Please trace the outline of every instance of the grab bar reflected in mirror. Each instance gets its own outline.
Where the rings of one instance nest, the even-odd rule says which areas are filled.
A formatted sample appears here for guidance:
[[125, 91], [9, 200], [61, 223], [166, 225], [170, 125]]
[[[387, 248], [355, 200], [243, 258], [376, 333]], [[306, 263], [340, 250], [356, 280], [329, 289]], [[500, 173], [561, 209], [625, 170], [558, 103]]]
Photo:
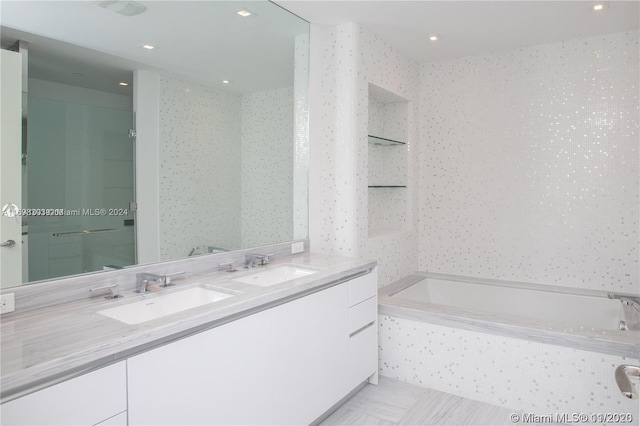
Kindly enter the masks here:
[[57, 233], [53, 233], [53, 236], [58, 237], [62, 237], [73, 236], [93, 234], [100, 233], [114, 232], [118, 230], [114, 228], [106, 228], [106, 229], [84, 230], [65, 232]]

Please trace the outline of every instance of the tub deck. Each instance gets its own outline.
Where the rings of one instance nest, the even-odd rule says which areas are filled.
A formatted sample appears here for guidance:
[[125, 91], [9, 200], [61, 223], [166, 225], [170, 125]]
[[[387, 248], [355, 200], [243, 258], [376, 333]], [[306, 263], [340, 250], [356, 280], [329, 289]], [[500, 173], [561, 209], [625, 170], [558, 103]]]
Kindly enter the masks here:
[[[379, 289], [379, 315], [386, 315], [479, 332], [625, 357], [637, 358], [640, 351], [640, 331], [619, 331], [616, 326], [619, 320], [610, 316], [611, 312], [593, 314], [593, 302], [601, 303], [609, 312], [618, 302], [607, 299], [607, 292], [582, 290], [563, 287], [501, 281], [422, 272], [417, 272]], [[538, 308], [525, 309], [509, 306], [504, 309], [483, 309], [475, 303], [476, 295], [460, 294], [460, 303], [444, 304], [446, 297], [416, 297], [412, 294], [411, 286], [426, 279], [445, 280], [498, 287], [503, 287], [506, 294], [518, 289], [525, 290], [522, 294], [527, 303], [531, 302], [530, 291], [544, 292], [546, 296], [555, 294], [559, 303], [553, 303], [545, 309], [543, 315], [532, 315]], [[564, 304], [571, 303], [571, 296], [576, 296], [576, 303], [581, 303], [580, 299], [594, 299], [585, 304], [568, 308], [568, 312], [579, 310], [585, 317], [583, 321], [572, 321], [573, 314], [555, 315]], [[510, 305], [510, 300], [499, 300], [499, 304]], [[548, 299], [542, 299], [542, 304], [549, 304]]]

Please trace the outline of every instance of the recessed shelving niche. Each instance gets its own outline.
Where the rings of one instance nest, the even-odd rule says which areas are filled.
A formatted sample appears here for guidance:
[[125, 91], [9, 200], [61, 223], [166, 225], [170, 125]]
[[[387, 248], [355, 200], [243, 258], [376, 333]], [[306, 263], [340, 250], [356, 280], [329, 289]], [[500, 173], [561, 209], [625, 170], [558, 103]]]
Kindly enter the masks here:
[[409, 204], [408, 187], [408, 153], [407, 149], [408, 107], [408, 100], [375, 85], [369, 83], [368, 146], [368, 219], [369, 239], [387, 234], [406, 230], [408, 226], [407, 218]]

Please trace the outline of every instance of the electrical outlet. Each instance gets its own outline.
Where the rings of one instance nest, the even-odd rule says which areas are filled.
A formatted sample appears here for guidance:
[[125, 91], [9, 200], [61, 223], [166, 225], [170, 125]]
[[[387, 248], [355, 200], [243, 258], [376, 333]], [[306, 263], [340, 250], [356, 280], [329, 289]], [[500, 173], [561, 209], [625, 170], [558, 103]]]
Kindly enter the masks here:
[[291, 254], [294, 254], [299, 253], [304, 251], [304, 242], [296, 242], [291, 244]]
[[8, 293], [0, 295], [0, 314], [3, 314], [15, 311], [15, 298], [14, 293]]

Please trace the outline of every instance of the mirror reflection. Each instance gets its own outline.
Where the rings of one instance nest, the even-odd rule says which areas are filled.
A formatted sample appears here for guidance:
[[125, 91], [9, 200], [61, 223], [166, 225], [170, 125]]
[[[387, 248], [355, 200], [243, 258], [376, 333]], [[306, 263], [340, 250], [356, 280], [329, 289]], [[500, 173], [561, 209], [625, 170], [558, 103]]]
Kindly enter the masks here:
[[307, 237], [307, 183], [308, 141], [307, 130], [308, 24], [268, 1], [239, 2], [201, 1], [190, 2], [104, 1], [98, 2], [23, 1], [2, 3], [2, 48], [20, 51], [23, 65], [22, 128], [21, 141], [22, 158], [9, 165], [3, 156], [2, 167], [14, 169], [21, 178], [11, 184], [20, 185], [19, 217], [2, 216], [2, 238], [16, 226], [23, 237], [11, 250], [21, 253], [20, 264], [0, 258], [3, 287], [76, 274], [287, 241]]

